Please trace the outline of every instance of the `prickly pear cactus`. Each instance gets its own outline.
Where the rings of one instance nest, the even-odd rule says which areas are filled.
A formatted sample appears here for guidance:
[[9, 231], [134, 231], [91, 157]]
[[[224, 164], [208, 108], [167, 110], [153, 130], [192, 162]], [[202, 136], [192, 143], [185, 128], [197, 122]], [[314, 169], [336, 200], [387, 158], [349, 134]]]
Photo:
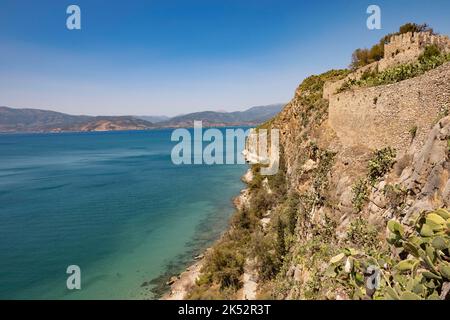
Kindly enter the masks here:
[[390, 221], [387, 225], [389, 232], [388, 242], [392, 251], [388, 254], [373, 252], [368, 254], [346, 248], [342, 253], [331, 259], [327, 274], [341, 283], [345, 283], [351, 290], [355, 299], [392, 299], [396, 300], [445, 299], [450, 299], [450, 212], [444, 209], [440, 209], [436, 211], [422, 214], [412, 223], [412, 227], [406, 227], [394, 220]]

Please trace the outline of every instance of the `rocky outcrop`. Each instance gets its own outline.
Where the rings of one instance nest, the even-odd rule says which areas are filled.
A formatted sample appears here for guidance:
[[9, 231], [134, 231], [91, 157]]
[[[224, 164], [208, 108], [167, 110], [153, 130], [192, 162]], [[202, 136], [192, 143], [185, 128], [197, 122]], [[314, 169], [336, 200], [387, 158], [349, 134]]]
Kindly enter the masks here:
[[[400, 154], [397, 158], [397, 162], [393, 171], [374, 187], [371, 196], [372, 201], [367, 210], [372, 218], [381, 217], [388, 219], [395, 217], [400, 219], [403, 223], [407, 224], [412, 216], [418, 212], [432, 210], [436, 208], [450, 207], [450, 152], [449, 148], [450, 134], [450, 117], [445, 117], [436, 124], [429, 134], [422, 148], [418, 152], [413, 145], [405, 152]], [[388, 184], [396, 187], [399, 192], [403, 192], [403, 196], [397, 195], [402, 197], [401, 202], [393, 203], [396, 199], [389, 199], [390, 195], [386, 193], [385, 188]]]

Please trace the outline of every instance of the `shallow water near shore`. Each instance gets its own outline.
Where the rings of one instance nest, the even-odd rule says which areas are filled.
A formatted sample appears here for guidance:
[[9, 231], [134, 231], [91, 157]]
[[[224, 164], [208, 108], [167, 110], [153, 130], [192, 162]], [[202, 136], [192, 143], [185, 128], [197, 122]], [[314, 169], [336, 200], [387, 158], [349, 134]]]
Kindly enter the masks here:
[[[175, 143], [170, 141], [171, 130], [126, 132], [0, 135], [0, 299], [131, 299], [153, 298], [154, 279], [169, 272], [180, 272], [191, 262], [193, 256], [212, 244], [228, 226], [228, 221], [234, 210], [232, 200], [244, 186], [240, 179], [247, 167], [243, 165], [205, 166], [176, 166], [171, 163], [170, 152]], [[81, 267], [82, 290], [70, 292], [66, 287], [66, 268], [70, 265], [77, 265]]]

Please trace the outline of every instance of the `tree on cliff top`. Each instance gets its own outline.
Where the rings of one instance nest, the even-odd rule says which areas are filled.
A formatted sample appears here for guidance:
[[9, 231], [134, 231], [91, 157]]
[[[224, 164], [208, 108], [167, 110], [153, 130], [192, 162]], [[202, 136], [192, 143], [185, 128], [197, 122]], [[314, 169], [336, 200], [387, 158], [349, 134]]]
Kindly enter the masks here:
[[410, 32], [429, 32], [434, 34], [434, 30], [427, 24], [426, 23], [422, 24], [410, 23], [406, 23], [400, 27], [399, 31], [400, 32], [396, 34], [402, 34]]

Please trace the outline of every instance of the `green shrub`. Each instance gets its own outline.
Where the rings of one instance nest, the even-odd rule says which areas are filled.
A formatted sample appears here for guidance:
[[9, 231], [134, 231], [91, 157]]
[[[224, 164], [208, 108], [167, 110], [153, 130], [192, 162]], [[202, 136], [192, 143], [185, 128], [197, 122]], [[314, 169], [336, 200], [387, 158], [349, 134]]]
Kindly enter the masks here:
[[277, 261], [278, 260], [282, 262], [286, 254], [286, 250], [285, 231], [285, 227], [283, 221], [280, 219], [277, 220], [276, 229], [276, 245], [275, 249]]
[[281, 266], [280, 261], [276, 259], [274, 252], [275, 252], [274, 248], [273, 243], [269, 238], [265, 237], [262, 232], [257, 231], [253, 237], [252, 253], [256, 259], [257, 263], [257, 267], [259, 276], [261, 280], [269, 280], [275, 278], [279, 271]]
[[203, 282], [218, 283], [221, 289], [231, 288], [234, 289], [238, 289], [241, 285], [240, 279], [244, 269], [244, 261], [245, 263], [244, 255], [235, 247], [233, 242], [223, 242], [214, 247], [211, 253], [207, 258], [207, 262], [203, 268], [204, 278]]
[[227, 294], [225, 292], [221, 291], [220, 291], [218, 286], [210, 286], [206, 284], [203, 284], [202, 281], [201, 276], [200, 278], [197, 282], [197, 286], [196, 286], [190, 290], [189, 291], [187, 296], [186, 297], [187, 300], [224, 300], [228, 298]]
[[260, 188], [251, 193], [250, 204], [250, 213], [258, 218], [262, 218], [265, 213], [272, 207], [274, 203], [274, 199], [273, 195], [268, 194], [264, 189]]
[[313, 94], [320, 94], [322, 93], [325, 82], [332, 80], [338, 80], [342, 79], [349, 74], [350, 71], [346, 69], [340, 70], [331, 70], [325, 73], [318, 75], [314, 75], [309, 77], [305, 79], [299, 87], [299, 89], [302, 93]]
[[285, 175], [286, 168], [284, 162], [284, 158], [282, 152], [280, 152], [279, 170], [276, 174], [271, 176], [267, 176], [269, 186], [272, 192], [274, 197], [279, 200], [281, 198], [285, 197], [286, 193], [287, 186], [286, 173]]
[[442, 106], [439, 110], [438, 117], [438, 121], [445, 117], [447, 117], [450, 113], [449, 106], [447, 105]]
[[365, 220], [359, 217], [350, 224], [349, 229], [347, 233], [347, 241], [351, 244], [356, 245], [359, 247], [363, 247], [368, 249], [377, 247], [379, 242], [378, 235], [378, 230], [372, 225], [371, 225]]
[[434, 69], [445, 63], [450, 61], [450, 54], [445, 54], [435, 55], [430, 48], [426, 58], [424, 54], [419, 61], [410, 64], [406, 64], [391, 68], [381, 72], [366, 75], [364, 79], [355, 80], [353, 79], [347, 81], [336, 91], [339, 93], [346, 91], [354, 87], [368, 87], [384, 85], [396, 83], [401, 81], [419, 76], [430, 70]]
[[[294, 99], [295, 102], [305, 106], [305, 111], [302, 115], [302, 122], [303, 126], [306, 126], [312, 122], [311, 120], [315, 120], [315, 124], [320, 124], [321, 120], [325, 119], [328, 113], [328, 101], [322, 98], [323, 96], [323, 88], [326, 81], [336, 81], [345, 78], [351, 71], [347, 69], [343, 69], [341, 70], [331, 70], [319, 75], [314, 75], [307, 78], [301, 83], [297, 89], [297, 94]], [[258, 127], [259, 128], [270, 129], [273, 125], [274, 119], [271, 119]], [[310, 117], [315, 114], [315, 119]]]
[[243, 209], [235, 213], [236, 214], [232, 217], [231, 224], [237, 228], [247, 230], [252, 230], [257, 223], [257, 219], [250, 213], [248, 209], [244, 208]]
[[251, 166], [252, 176], [253, 176], [251, 181], [248, 185], [249, 189], [252, 190], [258, 189], [261, 188], [263, 179], [265, 178], [260, 174], [261, 166], [260, 164], [255, 164]]
[[365, 179], [360, 179], [353, 185], [352, 190], [353, 193], [352, 204], [357, 213], [361, 212], [365, 205], [368, 199], [369, 193], [368, 194], [368, 189], [367, 180]]
[[361, 212], [365, 205], [368, 199], [369, 195], [369, 184], [373, 186], [378, 180], [390, 171], [395, 162], [396, 154], [395, 149], [388, 147], [383, 149], [375, 151], [373, 158], [369, 160], [368, 167], [368, 174], [367, 179], [360, 179], [353, 185], [352, 189], [353, 195], [352, 202], [353, 206], [357, 213]]
[[425, 63], [429, 60], [433, 58], [439, 57], [441, 55], [441, 51], [438, 46], [433, 44], [426, 47], [423, 54], [419, 57], [419, 61], [423, 63]]
[[390, 208], [396, 211], [401, 210], [405, 203], [408, 191], [400, 185], [391, 185], [387, 184], [384, 188], [383, 192], [389, 204]]
[[396, 153], [394, 149], [390, 147], [382, 149], [375, 152], [373, 158], [369, 160], [368, 169], [369, 170], [368, 175], [369, 180], [372, 185], [380, 178], [387, 174], [395, 163]]
[[414, 140], [417, 134], [418, 127], [419, 126], [415, 125], [414, 126], [410, 128], [409, 132], [411, 136], [412, 140]]
[[335, 241], [336, 239], [336, 228], [338, 227], [338, 223], [332, 219], [327, 215], [325, 215], [323, 225], [322, 225], [318, 227], [320, 231], [320, 238], [325, 242], [329, 244]]
[[329, 187], [328, 174], [333, 166], [336, 153], [318, 148], [316, 144], [313, 141], [308, 148], [308, 152], [309, 158], [319, 163], [317, 167], [312, 173], [313, 200], [316, 205], [324, 205], [327, 198], [327, 194]]
[[349, 81], [345, 81], [340, 88], [337, 89], [336, 94], [337, 94], [350, 90], [355, 84], [356, 83], [355, 80], [347, 80]]
[[422, 24], [412, 23], [407, 23], [403, 25], [402, 25], [399, 30], [399, 34], [402, 34], [410, 32], [415, 32], [413, 33], [422, 32], [429, 32], [433, 34], [434, 34], [434, 30], [427, 24], [426, 23]]
[[315, 299], [322, 288], [322, 280], [319, 274], [318, 273], [314, 273], [311, 277], [305, 284], [304, 290], [304, 294], [306, 299], [311, 300]]
[[295, 232], [296, 224], [297, 224], [299, 205], [299, 198], [298, 196], [294, 194], [290, 194], [285, 202], [284, 215], [286, 217], [287, 223], [287, 228], [290, 235], [293, 235]]
[[364, 81], [373, 77], [377, 74], [377, 72], [373, 70], [367, 70], [362, 74], [360, 79], [363, 81]]

